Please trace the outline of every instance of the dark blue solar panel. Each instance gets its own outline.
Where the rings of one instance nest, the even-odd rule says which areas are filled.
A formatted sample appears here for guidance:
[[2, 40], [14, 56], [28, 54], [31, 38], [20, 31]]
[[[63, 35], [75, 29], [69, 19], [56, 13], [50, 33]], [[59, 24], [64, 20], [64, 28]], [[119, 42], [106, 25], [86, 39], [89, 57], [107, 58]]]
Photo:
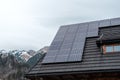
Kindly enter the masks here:
[[71, 50], [71, 54], [77, 54], [75, 55], [80, 54], [81, 50], [82, 49], [76, 48], [75, 48]]
[[85, 23], [76, 24], [63, 26], [61, 27], [60, 28], [55, 37], [52, 43], [51, 44], [51, 45], [48, 52], [43, 60], [42, 64], [43, 63], [53, 63], [62, 62], [66, 62], [81, 61], [82, 59], [83, 52], [85, 43], [86, 37], [91, 37], [98, 36], [98, 28], [101, 27], [116, 25], [119, 25], [120, 23], [120, 18], [116, 18], [114, 19], [110, 19], [98, 21], [89, 22]]
[[115, 19], [111, 19], [111, 25], [120, 25], [120, 18], [113, 18]]
[[99, 23], [99, 27], [104, 27], [112, 25], [111, 24], [110, 19], [105, 19], [107, 20], [101, 20]]
[[83, 33], [81, 34], [76, 34], [75, 42], [77, 43], [80, 42], [85, 41], [86, 35], [88, 34], [84, 33], [86, 34]]
[[62, 27], [64, 26], [60, 27], [60, 28], [55, 37], [52, 43], [54, 43], [54, 41], [63, 41], [64, 39], [64, 35], [65, 37], [66, 32], [68, 29], [68, 27]]
[[[60, 28], [55, 37], [52, 43], [51, 44], [51, 45], [48, 52], [42, 62], [43, 63], [54, 63], [57, 55], [61, 47], [64, 40], [65, 35], [68, 29], [68, 27], [60, 27]], [[51, 58], [53, 59], [50, 59]]]
[[73, 43], [73, 45], [71, 49], [71, 51], [68, 58], [68, 61], [81, 61], [84, 48], [85, 40], [87, 35], [88, 25], [89, 24], [81, 24], [81, 26], [80, 24], [76, 33], [75, 39]]
[[65, 38], [63, 43], [66, 43], [68, 41], [73, 41], [74, 40], [74, 36], [76, 35], [67, 35]]
[[[79, 26], [75, 25], [73, 26], [69, 26], [69, 27], [66, 34], [65, 33], [65, 37], [63, 43], [59, 52], [56, 57], [55, 63], [56, 62], [62, 62], [62, 61], [67, 62], [68, 58], [70, 54], [71, 49], [75, 38], [78, 27]], [[61, 57], [63, 57], [62, 60], [61, 59]], [[59, 58], [60, 58], [60, 59], [59, 60]]]
[[70, 49], [64, 49], [60, 50], [59, 54], [57, 54], [55, 61], [56, 62], [64, 62], [62, 61], [66, 62], [69, 54], [70, 53]]
[[[94, 36], [98, 36], [96, 34], [98, 34], [98, 32], [97, 31], [91, 32], [88, 33], [87, 37], [94, 37]], [[95, 34], [95, 33], [97, 33]]]
[[61, 55], [57, 56], [57, 57], [55, 61], [56, 62], [67, 62], [68, 55]]
[[61, 50], [64, 49], [71, 49], [72, 43], [68, 43], [70, 44], [65, 44], [61, 46]]
[[54, 41], [54, 43], [53, 41], [51, 45], [58, 45], [62, 43], [62, 41]]
[[56, 54], [57, 52], [58, 54], [58, 50], [49, 50], [48, 53], [50, 53], [46, 55], [49, 56], [55, 56]]
[[85, 48], [84, 47], [85, 41], [77, 43], [74, 43], [72, 49], [76, 48], [81, 49]]
[[53, 63], [55, 59], [55, 56], [48, 56], [46, 55], [43, 60], [42, 63], [51, 63], [52, 62]]
[[69, 57], [68, 61], [72, 61], [70, 62], [77, 61], [81, 61], [82, 57], [82, 53], [78, 53], [80, 54], [71, 54]]
[[60, 49], [60, 45], [53, 45], [48, 49], [53, 50], [59, 50]]
[[98, 32], [99, 22], [98, 21], [94, 21], [94, 22], [89, 23], [88, 32], [87, 33], [87, 37], [89, 37], [98, 36]]
[[70, 49], [63, 49], [58, 52], [60, 53], [56, 55], [58, 56], [63, 55], [67, 55], [65, 56], [69, 55], [70, 51]]

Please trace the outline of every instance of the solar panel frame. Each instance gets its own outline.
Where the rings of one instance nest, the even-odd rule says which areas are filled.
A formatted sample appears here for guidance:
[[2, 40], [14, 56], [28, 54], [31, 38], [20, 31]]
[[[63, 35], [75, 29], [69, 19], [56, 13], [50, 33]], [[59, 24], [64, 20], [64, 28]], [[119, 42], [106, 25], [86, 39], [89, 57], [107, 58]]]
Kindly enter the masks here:
[[81, 61], [82, 57], [82, 51], [80, 55], [80, 51], [79, 54], [71, 54], [69, 57], [68, 62]]
[[71, 49], [71, 52], [70, 53], [67, 61], [69, 62], [72, 61], [81, 61], [82, 59], [83, 50], [86, 36], [87, 35], [88, 25], [86, 24], [79, 24], [81, 25], [77, 25], [79, 26], [77, 31], [76, 34], [75, 39], [73, 43], [73, 45]]
[[[98, 36], [98, 33], [99, 27], [103, 27], [115, 25], [120, 25], [120, 18], [115, 18], [113, 19], [109, 19], [97, 21], [90, 22], [84, 23], [76, 24], [61, 26], [54, 39], [52, 43], [51, 44], [51, 45], [47, 54], [43, 60], [42, 64], [43, 63], [51, 63], [66, 62], [81, 61], [82, 59], [83, 52], [85, 44], [86, 39], [87, 37], [91, 37]], [[51, 59], [48, 58], [53, 58]]]
[[50, 53], [46, 55], [48, 56], [55, 56], [58, 51], [59, 50], [50, 50], [47, 52]]
[[93, 21], [95, 22], [90, 22], [89, 25], [87, 33], [87, 37], [99, 36], [98, 35], [98, 33], [99, 21]]
[[61, 50], [64, 49], [70, 49], [72, 45], [72, 43], [68, 43], [70, 44], [65, 44], [61, 46]]
[[[67, 62], [67, 57], [69, 57], [69, 54], [71, 50], [72, 44], [74, 40], [74, 38], [76, 35], [77, 26], [75, 24], [74, 28], [73, 26], [69, 26], [69, 27], [65, 35], [64, 41], [63, 42], [61, 48], [56, 56], [55, 62], [62, 62], [64, 62], [62, 61]], [[62, 60], [58, 58], [61, 58], [62, 55], [64, 58]], [[67, 49], [67, 53], [66, 51]], [[60, 60], [61, 61], [59, 61], [59, 60]]]
[[[58, 52], [59, 52], [60, 48], [61, 47], [64, 40], [65, 35], [68, 29], [69, 28], [65, 26], [61, 26], [56, 35], [53, 41], [54, 42], [52, 42], [47, 54], [46, 55], [43, 60], [42, 63], [54, 63]], [[54, 51], [55, 49], [56, 51], [55, 55], [51, 55], [53, 54], [49, 52], [52, 51]], [[59, 43], [60, 44], [56, 44], [57, 40]], [[53, 59], [48, 59], [51, 58]], [[54, 49], [53, 47], [54, 45]], [[49, 54], [49, 55], [48, 56], [48, 54]]]
[[120, 25], [120, 18], [116, 18], [109, 20], [111, 21], [111, 25], [115, 25], [113, 26], [118, 25]]
[[111, 24], [111, 23], [110, 19], [105, 19], [107, 20], [103, 20], [99, 21], [99, 27], [104, 27], [112, 25]]
[[81, 49], [75, 48], [71, 50], [71, 53], [74, 54], [79, 54], [81, 51]]
[[61, 55], [57, 56], [57, 57], [55, 61], [55, 63], [62, 62], [67, 62], [67, 59], [68, 55]]

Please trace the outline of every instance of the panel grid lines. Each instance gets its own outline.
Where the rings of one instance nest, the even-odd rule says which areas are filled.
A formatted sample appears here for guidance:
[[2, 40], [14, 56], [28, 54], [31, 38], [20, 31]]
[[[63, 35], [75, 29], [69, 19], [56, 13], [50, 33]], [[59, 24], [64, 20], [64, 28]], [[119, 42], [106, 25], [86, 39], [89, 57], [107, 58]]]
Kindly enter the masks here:
[[[78, 27], [78, 25], [76, 29], [76, 26], [70, 26], [67, 31], [63, 42], [61, 48], [61, 49], [59, 51], [56, 57], [55, 63], [56, 62], [68, 62], [67, 57], [68, 59], [71, 49], [72, 45], [74, 41], [74, 38], [76, 34], [76, 31]], [[61, 50], [66, 51], [66, 50], [67, 49], [63, 48], [62, 47], [66, 44], [69, 44], [69, 43], [67, 43], [68, 41], [66, 43], [66, 39], [68, 39], [69, 41], [69, 35], [70, 37], [71, 33], [73, 33], [70, 40], [71, 40], [73, 41], [71, 41], [69, 47], [68, 45], [69, 48], [67, 50], [69, 51], [67, 52], [62, 55], [60, 54], [63, 54], [59, 52], [61, 52]], [[61, 57], [65, 57], [66, 58], [61, 58]], [[59, 59], [60, 58], [62, 59]]]
[[[55, 58], [56, 58], [57, 53], [59, 52], [61, 46], [61, 47], [64, 40], [65, 35], [68, 29], [68, 27], [60, 27], [59, 31], [58, 31], [59, 33], [56, 34], [55, 38], [54, 38], [53, 42], [52, 42], [49, 50], [48, 53], [46, 55], [43, 60], [42, 63], [54, 63], [55, 62]], [[56, 37], [59, 37], [59, 35], [58, 35], [59, 33], [62, 34], [63, 33], [62, 37], [63, 36], [63, 39], [60, 39], [61, 40], [61, 44], [59, 45], [59, 48], [56, 49], [56, 52], [55, 55], [51, 55], [50, 51], [53, 51], [53, 49], [51, 50], [52, 45], [55, 41], [58, 41], [56, 40], [57, 38]], [[52, 58], [52, 60], [51, 59], [47, 59], [47, 56], [49, 58], [51, 57]], [[62, 32], [60, 33], [60, 29]], [[63, 28], [65, 28], [63, 29]], [[63, 32], [64, 32], [64, 33]], [[58, 45], [58, 44], [57, 44]], [[52, 57], [51, 56], [52, 56]]]
[[[69, 28], [67, 28], [66, 32], [65, 32], [64, 38], [63, 38], [63, 41], [61, 45], [62, 46], [66, 35]], [[58, 51], [58, 53], [56, 53], [57, 55], [55, 56], [54, 63], [56, 62], [57, 56], [60, 53], [60, 50]], [[61, 48], [60, 48], [61, 49]]]
[[[64, 26], [60, 27], [60, 28], [55, 37], [52, 43], [51, 44], [51, 45], [48, 52], [43, 60], [42, 64], [43, 63], [49, 63], [64, 62], [77, 61], [81, 61], [81, 60], [83, 53], [85, 42], [86, 38], [89, 37], [93, 37], [98, 36], [98, 34], [99, 28], [104, 27], [119, 25], [120, 25], [120, 18], [116, 18], [112, 19], [109, 19], [97, 21], [88, 22], [84, 23], [69, 25]], [[53, 58], [51, 59], [48, 58]]]
[[79, 26], [77, 26], [77, 28], [74, 38], [74, 40], [71, 47], [70, 52], [68, 56], [67, 61], [69, 61], [69, 57], [70, 57], [73, 46], [73, 45], [75, 41], [76, 35], [79, 29]]

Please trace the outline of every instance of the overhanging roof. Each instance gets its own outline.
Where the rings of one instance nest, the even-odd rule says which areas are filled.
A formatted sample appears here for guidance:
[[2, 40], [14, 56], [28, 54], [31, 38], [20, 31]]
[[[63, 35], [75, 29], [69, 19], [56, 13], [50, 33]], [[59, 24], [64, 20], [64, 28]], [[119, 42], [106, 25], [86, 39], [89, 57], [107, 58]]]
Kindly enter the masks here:
[[[84, 50], [82, 48], [83, 53], [78, 52], [81, 54], [82, 54], [82, 59], [81, 63], [80, 61], [62, 62], [56, 62], [58, 63], [52, 62], [45, 62], [46, 64], [42, 64], [44, 63], [43, 61], [43, 63], [39, 62], [33, 67], [27, 75], [31, 75], [42, 76], [53, 74], [55, 75], [55, 74], [57, 75], [61, 73], [62, 73], [66, 74], [70, 72], [70, 74], [73, 73], [80, 72], [78, 73], [87, 72], [91, 72], [108, 71], [112, 72], [113, 71], [119, 71], [120, 69], [120, 55], [119, 53], [111, 54], [102, 55], [101, 49], [96, 45], [96, 40], [98, 40], [98, 31], [100, 30], [97, 30], [97, 35], [93, 35], [93, 34], [90, 36], [88, 36], [89, 29], [94, 26], [91, 26], [91, 27], [87, 24], [95, 25], [96, 23], [97, 22], [98, 25], [100, 25], [94, 28], [99, 29], [101, 27], [107, 27], [113, 26], [117, 26], [118, 27], [118, 30], [120, 30], [120, 26], [118, 26], [116, 25], [120, 25], [120, 18], [116, 18], [114, 19], [110, 19], [104, 20], [91, 22], [76, 24], [71, 25], [67, 25], [63, 27], [60, 28], [62, 28], [67, 27], [69, 31], [69, 26], [71, 30], [72, 29], [75, 27], [76, 29], [73, 30], [73, 31], [77, 29], [78, 30], [82, 29], [79, 25], [86, 25], [86, 24], [88, 25], [87, 30], [86, 39], [85, 39]], [[110, 33], [116, 32], [114, 31], [117, 29], [113, 29], [116, 27], [111, 28], [112, 30], [111, 32], [109, 29], [109, 27], [107, 31]], [[55, 39], [54, 39], [52, 44], [50, 45], [52, 46], [54, 42], [55, 40], [56, 42], [56, 36]], [[46, 56], [50, 55], [53, 53], [49, 54], [49, 51]], [[78, 42], [79, 44], [79, 40], [82, 40], [80, 39], [78, 39]], [[75, 54], [73, 53], [69, 52], [71, 53], [69, 54]], [[44, 61], [46, 59], [42, 60]], [[103, 29], [104, 32], [104, 28], [103, 28]], [[81, 59], [81, 56], [79, 56], [80, 57]], [[92, 33], [91, 31], [90, 33]], [[59, 39], [58, 37], [57, 39]], [[62, 45], [64, 45], [63, 43]], [[81, 48], [80, 46], [79, 48]], [[65, 52], [64, 54], [66, 54]], [[105, 28], [106, 29], [108, 28]], [[59, 31], [58, 32], [59, 34]], [[51, 64], [48, 64], [49, 63]]]

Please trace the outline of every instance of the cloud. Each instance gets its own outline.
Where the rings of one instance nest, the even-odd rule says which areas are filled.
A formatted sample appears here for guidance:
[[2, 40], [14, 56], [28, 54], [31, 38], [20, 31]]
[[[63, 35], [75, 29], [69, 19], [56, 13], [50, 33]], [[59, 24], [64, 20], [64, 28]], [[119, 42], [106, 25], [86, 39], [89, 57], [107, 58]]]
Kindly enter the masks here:
[[0, 45], [0, 49], [33, 49], [37, 50], [43, 47], [43, 46], [50, 45], [59, 27], [59, 26], [67, 24], [79, 23], [89, 21], [104, 19], [109, 18], [119, 17], [120, 15], [120, 10], [119, 12], [120, 7], [119, 2], [120, 4], [120, 1], [114, 0], [106, 0], [102, 1], [94, 0], [1, 0], [0, 3]]

